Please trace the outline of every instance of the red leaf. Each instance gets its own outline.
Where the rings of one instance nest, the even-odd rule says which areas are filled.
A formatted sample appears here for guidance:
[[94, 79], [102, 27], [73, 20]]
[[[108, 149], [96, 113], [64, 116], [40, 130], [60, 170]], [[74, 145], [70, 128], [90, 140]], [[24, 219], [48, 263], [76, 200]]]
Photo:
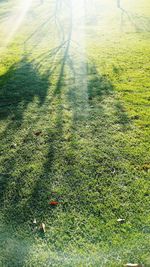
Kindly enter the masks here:
[[60, 203], [56, 201], [52, 201], [48, 203], [51, 204], [49, 205], [55, 206], [59, 204]]

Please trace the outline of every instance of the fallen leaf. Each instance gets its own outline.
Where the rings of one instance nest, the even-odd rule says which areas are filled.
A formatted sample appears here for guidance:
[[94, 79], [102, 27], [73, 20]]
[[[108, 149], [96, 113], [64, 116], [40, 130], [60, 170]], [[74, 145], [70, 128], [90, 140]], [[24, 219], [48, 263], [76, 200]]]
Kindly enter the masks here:
[[49, 205], [55, 206], [59, 204], [60, 203], [56, 201], [52, 201], [48, 203], [51, 204]]
[[39, 228], [40, 231], [44, 233], [46, 232], [45, 228], [45, 224], [43, 223], [42, 222]]
[[37, 222], [35, 218], [33, 221], [33, 224], [36, 224]]
[[126, 267], [142, 267], [142, 265], [140, 264], [135, 264], [129, 263], [124, 266]]

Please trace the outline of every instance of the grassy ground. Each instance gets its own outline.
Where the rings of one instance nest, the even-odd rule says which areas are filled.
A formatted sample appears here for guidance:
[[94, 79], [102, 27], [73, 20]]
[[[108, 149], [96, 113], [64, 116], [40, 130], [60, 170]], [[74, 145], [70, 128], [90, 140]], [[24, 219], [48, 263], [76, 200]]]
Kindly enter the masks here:
[[[16, 33], [6, 49], [5, 35], [9, 33], [9, 29], [5, 22], [12, 16], [16, 9], [13, 0], [6, 2], [0, 0], [0, 24], [2, 28], [0, 35], [2, 42], [0, 52], [0, 110], [1, 174], [0, 178], [1, 192], [1, 234], [0, 238], [1, 250], [1, 266], [71, 266], [106, 266], [112, 267], [123, 266], [126, 262], [142, 263], [150, 267], [150, 190], [150, 123], [149, 58], [150, 50], [149, 46], [150, 6], [148, 0], [129, 1], [123, 2], [123, 9], [118, 9], [112, 0], [109, 5], [98, 0], [95, 9], [91, 7], [85, 21], [75, 21], [69, 43], [64, 45], [57, 39], [53, 22], [49, 18], [49, 10], [53, 10], [53, 3], [48, 1], [41, 5], [35, 1], [22, 22], [20, 27], [16, 27]], [[33, 218], [37, 218], [38, 225], [44, 221], [46, 228], [46, 232], [43, 236], [39, 231], [33, 231]], [[53, 208], [49, 203], [52, 199], [63, 203]], [[58, 45], [62, 45], [57, 54], [55, 49]], [[117, 221], [120, 217], [125, 220], [122, 224]], [[63, 17], [63, 22], [67, 29], [65, 35], [69, 30]]]

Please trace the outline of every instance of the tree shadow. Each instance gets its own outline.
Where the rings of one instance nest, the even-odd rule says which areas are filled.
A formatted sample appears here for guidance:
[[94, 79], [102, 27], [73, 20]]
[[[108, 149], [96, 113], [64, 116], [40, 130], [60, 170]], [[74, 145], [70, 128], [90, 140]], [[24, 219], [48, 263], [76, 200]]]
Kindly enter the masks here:
[[[3, 193], [1, 196], [1, 205], [4, 200], [6, 207], [5, 214], [7, 219], [17, 223], [27, 221], [36, 214], [41, 218], [47, 205], [48, 184], [52, 184], [48, 174], [49, 172], [51, 178], [52, 167], [56, 152], [56, 145], [59, 139], [61, 139], [62, 118], [61, 95], [67, 68], [73, 72], [73, 66], [70, 55], [70, 49], [72, 33], [72, 17], [71, 15], [69, 22], [67, 35], [60, 40], [58, 47], [40, 55], [32, 61], [28, 62], [27, 58], [22, 59], [22, 61], [14, 65], [1, 77], [2, 95], [0, 107], [2, 111], [1, 119], [4, 120], [9, 119], [10, 121], [1, 135], [12, 142], [15, 135], [21, 127], [24, 120], [24, 113], [28, 108], [29, 104], [33, 103], [34, 99], [38, 100], [38, 107], [39, 109], [44, 105], [50, 83], [54, 79], [51, 93], [51, 98], [48, 102], [48, 108], [45, 107], [45, 114], [51, 103], [56, 100], [58, 102], [58, 106], [56, 106], [56, 122], [52, 129], [48, 128], [51, 134], [46, 137], [46, 141], [43, 137], [43, 143], [49, 145], [49, 151], [46, 157], [47, 160], [43, 166], [44, 171], [38, 175], [33, 175], [32, 179], [32, 193], [28, 196], [23, 196], [20, 189], [26, 186], [31, 182], [29, 178], [29, 172], [26, 168], [16, 175], [12, 174], [17, 167], [15, 167], [17, 161], [21, 156], [24, 164], [28, 166], [28, 162], [33, 161], [30, 146], [26, 152], [25, 144], [32, 140], [35, 143], [34, 152], [37, 148], [36, 137], [33, 138], [32, 128], [34, 128], [35, 120], [31, 118], [31, 125], [24, 138], [22, 148], [18, 146], [4, 162], [5, 167], [1, 177], [1, 190]], [[49, 21], [48, 19], [36, 30], [28, 37], [27, 42], [35, 36], [41, 27], [45, 26]], [[46, 59], [48, 66], [42, 75], [39, 73], [45, 63]], [[10, 188], [10, 195], [6, 197], [6, 193]], [[14, 147], [10, 146], [10, 150], [14, 150]], [[12, 183], [12, 188], [9, 187]], [[26, 163], [26, 158], [28, 159]]]
[[[13, 11], [15, 10], [15, 6], [13, 2], [13, 1], [0, 0], [0, 23], [5, 23], [6, 21], [6, 24], [8, 20], [9, 22], [10, 17], [14, 16], [14, 15]], [[3, 30], [3, 26], [5, 29], [5, 24], [0, 26], [2, 27]], [[8, 35], [8, 32], [7, 33]]]
[[134, 28], [136, 32], [149, 32], [150, 30], [150, 18], [148, 17], [141, 16], [135, 13], [132, 13], [128, 11], [122, 7], [120, 6], [119, 8], [121, 12], [121, 22], [120, 27], [122, 31], [124, 29], [126, 18], [129, 21]]
[[[83, 91], [84, 84], [84, 80], [82, 76], [79, 86], [72, 86], [68, 91], [68, 101], [72, 110], [72, 123], [70, 127], [69, 148], [64, 155], [67, 166], [63, 179], [65, 188], [67, 193], [67, 199], [66, 208], [71, 212], [72, 206], [79, 212], [88, 213], [90, 217], [92, 215], [100, 217], [100, 211], [94, 203], [101, 202], [102, 204], [106, 196], [106, 192], [103, 192], [103, 196], [98, 194], [102, 189], [102, 185], [108, 189], [112, 186], [114, 177], [119, 171], [115, 165], [116, 157], [120, 155], [120, 151], [115, 151], [113, 146], [114, 126], [114, 122], [119, 125], [120, 131], [124, 131], [128, 128], [129, 130], [130, 121], [126, 112], [122, 104], [117, 100], [115, 100], [115, 89], [109, 78], [105, 75], [101, 75], [97, 69], [95, 63], [89, 64], [86, 67], [87, 73], [85, 89]], [[94, 183], [100, 185], [94, 189]], [[96, 199], [93, 199], [94, 194], [97, 196]], [[111, 109], [110, 113], [106, 112]]]
[[[45, 77], [41, 77], [41, 76], [34, 67], [27, 59], [28, 58], [23, 58], [21, 61], [15, 64], [10, 67], [6, 74], [3, 74], [0, 78], [1, 88], [2, 86], [1, 93], [1, 106], [6, 107], [4, 106], [14, 105], [14, 103], [17, 110], [21, 102], [24, 102], [23, 106], [26, 108], [28, 104], [32, 101], [33, 101], [34, 96], [37, 96], [39, 100], [39, 105], [43, 104], [45, 100], [47, 92], [47, 85], [45, 82]], [[4, 110], [4, 112], [3, 116], [9, 116], [9, 110]], [[42, 86], [43, 89], [44, 90], [40, 90]], [[44, 82], [43, 84], [43, 80], [44, 78]]]
[[[20, 188], [24, 186], [26, 182], [22, 179], [28, 174], [24, 173], [21, 173], [14, 178], [11, 174], [15, 167], [16, 160], [20, 152], [24, 160], [27, 156], [28, 161], [32, 160], [32, 155], [27, 151], [22, 153], [20, 146], [12, 152], [4, 164], [6, 168], [1, 178], [1, 191], [3, 192], [1, 202], [5, 194], [5, 193], [10, 182], [13, 184], [12, 188], [13, 188], [9, 207], [7, 213], [12, 220], [19, 221], [19, 217], [21, 220], [21, 215], [27, 219], [31, 214], [29, 216], [29, 209], [33, 214], [36, 213], [40, 210], [43, 215], [42, 210], [45, 211], [45, 206], [42, 205], [47, 205], [47, 201], [41, 201], [47, 197], [48, 191], [46, 194], [47, 188], [46, 181], [51, 184], [48, 173], [51, 173], [51, 170], [57, 149], [56, 150], [57, 144], [62, 138], [63, 134], [63, 120], [62, 116], [63, 110], [61, 100], [61, 90], [63, 86], [62, 80], [65, 78], [65, 71], [67, 67], [68, 49], [67, 45], [60, 67], [60, 72], [58, 75], [54, 89], [52, 99], [58, 98], [58, 105], [56, 108], [56, 122], [54, 127], [50, 131], [51, 133], [44, 142], [49, 146], [49, 151], [46, 157], [47, 159], [43, 167], [45, 171], [38, 177], [33, 178], [34, 182], [32, 195], [28, 199], [24, 206], [21, 206], [22, 212], [18, 209], [15, 209], [14, 206], [21, 201]], [[39, 108], [44, 104], [47, 94], [49, 82], [49, 75], [45, 75], [41, 76], [25, 58], [21, 62], [12, 66], [6, 74], [1, 77], [1, 85], [2, 89], [1, 94], [1, 108], [2, 112], [1, 117], [2, 120], [11, 119], [6, 128], [2, 134], [2, 138], [9, 136], [10, 147], [10, 151], [15, 149], [11, 145], [15, 135], [21, 126], [24, 118], [24, 113], [27, 109], [29, 104], [34, 101], [34, 97], [38, 97], [38, 102]], [[76, 97], [73, 97], [70, 101], [70, 103], [73, 107], [73, 112], [76, 112]], [[23, 142], [25, 142], [31, 134], [31, 130], [29, 130]], [[92, 89], [88, 89], [89, 96], [94, 94], [89, 92]], [[31, 117], [31, 124], [35, 123]], [[98, 86], [99, 79], [95, 85]], [[91, 88], [91, 81], [89, 88]], [[35, 138], [33, 141], [36, 142]], [[50, 104], [52, 100], [48, 103]]]
[[[27, 221], [32, 217], [36, 215], [41, 218], [45, 212], [47, 205], [48, 185], [51, 184], [51, 170], [56, 152], [56, 145], [62, 134], [62, 117], [61, 96], [63, 85], [63, 81], [66, 75], [66, 68], [72, 68], [70, 60], [69, 50], [70, 46], [72, 28], [70, 27], [68, 38], [65, 43], [65, 46], [61, 49], [63, 45], [60, 45], [60, 57], [58, 61], [54, 63], [52, 60], [55, 53], [56, 49], [47, 55], [50, 65], [50, 67], [41, 75], [38, 70], [40, 67], [32, 62], [28, 62], [25, 58], [20, 62], [12, 66], [8, 71], [8, 72], [1, 77], [2, 95], [1, 101], [2, 101], [0, 106], [2, 111], [1, 118], [3, 120], [10, 120], [2, 134], [2, 137], [7, 139], [12, 142], [15, 135], [21, 127], [21, 126], [24, 121], [24, 114], [28, 108], [29, 104], [33, 103], [34, 99], [38, 100], [38, 110], [44, 105], [49, 87], [50, 81], [53, 77], [57, 77], [52, 87], [51, 98], [46, 108], [45, 106], [45, 113], [46, 113], [52, 102], [57, 99], [58, 103], [56, 107], [56, 122], [52, 129], [49, 129], [50, 133], [46, 137], [46, 141], [43, 137], [43, 143], [49, 145], [49, 151], [46, 157], [47, 159], [43, 166], [44, 172], [38, 175], [34, 175], [32, 179], [32, 192], [29, 196], [24, 196], [22, 200], [22, 194], [20, 189], [25, 187], [31, 180], [28, 180], [29, 170], [24, 170], [16, 175], [12, 175], [16, 168], [16, 163], [20, 156], [27, 167], [30, 162], [33, 161], [30, 146], [27, 152], [25, 146], [29, 141], [35, 143], [34, 150], [36, 153], [37, 143], [36, 137], [33, 137], [32, 129], [36, 122], [31, 116], [31, 125], [24, 138], [22, 146], [16, 148], [10, 145], [10, 150], [15, 150], [4, 161], [5, 166], [4, 171], [1, 175], [1, 189], [2, 193], [1, 198], [1, 203], [5, 202], [6, 207], [5, 214], [7, 219], [17, 223]], [[7, 190], [10, 190], [10, 195], [6, 196]], [[41, 55], [40, 59], [43, 65], [43, 58]], [[12, 188], [9, 187], [12, 183]], [[28, 159], [26, 163], [26, 158]]]
[[[49, 129], [49, 135], [46, 141], [48, 149], [45, 161], [43, 165], [43, 172], [34, 185], [33, 191], [28, 200], [26, 210], [29, 206], [33, 214], [41, 220], [46, 220], [47, 217], [53, 221], [56, 213], [54, 208], [51, 207], [48, 203], [51, 197], [55, 200], [59, 201], [60, 194], [64, 194], [62, 198], [63, 200], [63, 206], [60, 210], [71, 212], [73, 206], [77, 210], [81, 208], [79, 204], [90, 201], [86, 199], [85, 192], [80, 191], [81, 186], [84, 184], [83, 175], [87, 176], [88, 182], [93, 174], [93, 169], [91, 165], [87, 166], [87, 162], [84, 167], [77, 157], [78, 151], [81, 153], [79, 156], [82, 158], [82, 153], [90, 153], [87, 147], [86, 151], [81, 149], [79, 142], [81, 137], [79, 135], [79, 129], [83, 127], [85, 138], [87, 133], [87, 125], [91, 126], [93, 122], [92, 108], [91, 110], [92, 101], [96, 99], [99, 104], [100, 116], [101, 117], [105, 116], [105, 112], [101, 104], [101, 101], [113, 94], [113, 86], [106, 76], [99, 75], [95, 65], [90, 65], [86, 68], [88, 69], [87, 78], [87, 85], [84, 91], [83, 88], [85, 82], [81, 74], [80, 78], [76, 76], [72, 78], [65, 93], [63, 92], [67, 98], [67, 108], [71, 113], [72, 115], [68, 122], [65, 117], [66, 108], [64, 108], [63, 101], [61, 97], [63, 87], [62, 83], [59, 83], [59, 91], [57, 88], [60, 77], [64, 79], [65, 71], [68, 65], [65, 65], [63, 75], [58, 75], [58, 80], [54, 91], [54, 95], [58, 102], [56, 106], [55, 119], [55, 124], [52, 129]], [[51, 194], [53, 190], [56, 191], [57, 196]], [[32, 216], [28, 208], [28, 217], [26, 219]], [[78, 80], [79, 84], [73, 81]], [[97, 90], [92, 88], [96, 86]], [[95, 145], [93, 142], [93, 148]]]
[[[34, 179], [36, 180], [37, 174], [33, 175], [33, 180], [28, 179], [29, 173], [32, 172], [30, 165], [34, 162], [33, 158], [39, 145], [37, 138], [34, 134], [34, 128], [37, 120], [42, 116], [40, 112], [42, 110], [45, 103], [48, 91], [50, 88], [50, 77], [46, 74], [41, 75], [32, 63], [28, 61], [28, 59], [24, 57], [21, 61], [11, 66], [6, 73], [0, 77], [0, 117], [1, 125], [6, 125], [1, 132], [1, 151], [0, 155], [2, 158], [1, 163], [0, 184], [0, 189], [1, 211], [4, 216], [4, 224], [8, 225], [8, 220], [10, 225], [15, 228], [12, 230], [11, 241], [8, 233], [8, 239], [5, 234], [5, 244], [7, 247], [4, 254], [4, 265], [15, 266], [22, 266], [31, 245], [30, 239], [29, 243], [16, 237], [15, 234], [17, 228], [20, 222], [24, 223], [28, 220], [29, 216], [28, 212], [32, 210], [28, 205], [27, 200], [29, 197], [30, 187], [30, 183], [34, 183]], [[36, 100], [36, 106], [32, 118], [32, 110], [29, 114], [28, 122], [26, 125], [24, 116], [28, 111], [29, 107], [33, 105]], [[20, 259], [17, 258], [19, 253], [21, 255]], [[12, 225], [17, 223], [16, 228]], [[15, 141], [17, 139], [17, 146], [16, 146]], [[4, 231], [6, 231], [6, 227], [4, 227]], [[29, 185], [29, 192], [27, 188]]]
[[131, 118], [130, 120], [125, 109], [122, 103], [118, 101], [117, 101], [115, 105], [116, 113], [117, 117], [116, 124], [117, 122], [120, 126], [121, 124], [121, 129], [124, 131], [128, 130], [130, 128]]
[[103, 75], [101, 76], [98, 72], [95, 65], [94, 64], [90, 64], [92, 65], [88, 66], [88, 98], [89, 100], [93, 100], [96, 97], [102, 97], [102, 96], [111, 94], [113, 91], [113, 87], [112, 83], [108, 80], [107, 76]]
[[[50, 225], [59, 227], [61, 218], [58, 219], [60, 211], [71, 213], [74, 221], [75, 214], [74, 211], [81, 212], [83, 216], [87, 213], [89, 216], [94, 216], [103, 219], [103, 223], [107, 221], [108, 215], [105, 213], [119, 215], [119, 208], [112, 207], [111, 198], [111, 194], [119, 199], [121, 204], [124, 200], [121, 196], [115, 196], [116, 189], [122, 177], [118, 178], [123, 172], [117, 161], [120, 156], [119, 148], [115, 148], [113, 141], [114, 130], [113, 126], [115, 118], [121, 129], [130, 123], [126, 111], [123, 106], [119, 101], [114, 106], [112, 103], [114, 99], [115, 89], [109, 78], [105, 75], [100, 74], [93, 61], [87, 65], [83, 62], [80, 74], [76, 74], [74, 63], [69, 53], [71, 40], [71, 35], [66, 41], [60, 44], [59, 54], [58, 61], [53, 63], [52, 59], [54, 55], [52, 50], [49, 54], [48, 62], [52, 65], [41, 75], [38, 69], [45, 64], [44, 60], [48, 55], [46, 54], [40, 56], [36, 66], [25, 59], [23, 63], [15, 65], [12, 70], [2, 77], [3, 98], [2, 109], [4, 108], [2, 119], [6, 120], [12, 117], [12, 122], [8, 123], [3, 136], [10, 135], [12, 140], [24, 121], [24, 113], [33, 102], [36, 97], [38, 100], [38, 110], [44, 105], [44, 112], [38, 115], [44, 126], [46, 119], [47, 125], [45, 131], [41, 126], [41, 132], [37, 133], [37, 137], [33, 134], [32, 129], [28, 129], [23, 141], [15, 151], [7, 155], [4, 164], [4, 172], [0, 181], [2, 194], [1, 199], [1, 205], [4, 210], [5, 221], [17, 224], [31, 223], [35, 217], [40, 222], [45, 222]], [[97, 241], [97, 233], [91, 239], [87, 237], [88, 229], [85, 234], [82, 229], [81, 220], [80, 218], [78, 230], [82, 237], [86, 237], [91, 242]], [[58, 207], [53, 207], [49, 205], [51, 199], [59, 201], [60, 194], [62, 194], [63, 204]], [[55, 82], [51, 88], [51, 97], [47, 100], [50, 78], [51, 80], [53, 75], [56, 77]], [[72, 234], [68, 228], [69, 222], [68, 225], [64, 225], [65, 234], [72, 238]], [[66, 75], [68, 68], [72, 76], [70, 82], [64, 84], [68, 76]], [[13, 261], [11, 258], [15, 252], [12, 248], [12, 254], [7, 255], [11, 265]], [[30, 124], [32, 128], [35, 122], [31, 113]], [[43, 155], [36, 161], [35, 155], [39, 153]], [[19, 164], [26, 167], [20, 171]], [[51, 193], [56, 189], [57, 197]], [[109, 115], [109, 108], [114, 112]], [[26, 256], [27, 250], [22, 257]], [[38, 167], [34, 168], [35, 163]]]
[[[57, 220], [58, 227], [61, 222], [57, 219], [60, 213], [69, 214], [74, 217], [74, 212], [80, 213], [84, 215], [94, 216], [105, 220], [97, 203], [98, 201], [104, 206], [109, 193], [103, 190], [104, 185], [109, 191], [111, 187], [114, 188], [114, 169], [117, 173], [117, 167], [112, 162], [116, 156], [111, 148], [111, 139], [113, 135], [112, 125], [105, 125], [111, 115], [107, 115], [103, 104], [110, 98], [114, 98], [114, 86], [106, 75], [101, 75], [93, 62], [88, 64], [83, 63], [80, 73], [72, 72], [72, 76], [70, 81], [66, 87], [62, 82], [69, 77], [65, 75], [70, 61], [68, 61], [68, 54], [65, 54], [65, 60], [56, 72], [58, 74], [52, 94], [51, 100], [46, 102], [44, 116], [40, 115], [43, 122], [48, 112], [47, 127], [43, 136], [36, 138], [29, 131], [26, 136], [26, 142], [14, 153], [13, 157], [8, 155], [6, 173], [1, 179], [2, 185], [1, 190], [3, 194], [1, 197], [1, 204], [4, 209], [5, 221], [21, 225], [31, 225], [34, 218], [39, 222], [46, 222], [46, 228], [50, 225], [54, 225]], [[30, 168], [30, 164], [34, 165], [35, 159], [34, 155], [40, 151], [46, 151], [43, 156], [40, 170]], [[21, 155], [22, 159], [22, 164], [28, 166], [24, 170], [15, 174], [7, 174], [7, 169], [12, 171], [17, 168], [16, 162]], [[48, 203], [52, 200], [58, 201], [60, 200], [64, 203], [58, 207], [53, 207]], [[120, 126], [122, 122], [120, 114], [121, 105], [112, 111], [116, 112], [115, 118], [120, 119]], [[82, 231], [82, 219], [78, 223], [78, 232]], [[34, 150], [29, 154], [30, 144], [34, 144]], [[69, 111], [71, 114], [70, 118], [66, 118], [65, 113]], [[66, 232], [72, 239], [72, 235], [64, 226]], [[46, 108], [53, 106], [55, 102], [55, 107], [50, 111]], [[27, 150], [25, 147], [29, 140], [30, 141]], [[54, 123], [50, 123], [53, 117], [55, 117]], [[80, 234], [87, 238], [86, 234], [82, 233]], [[52, 191], [57, 191], [54, 196]], [[34, 122], [31, 116], [31, 124]], [[104, 148], [100, 147], [105, 143]], [[108, 107], [112, 105], [108, 102]], [[10, 262], [12, 262], [10, 253]], [[101, 170], [98, 165], [102, 166]], [[111, 157], [109, 154], [111, 150]], [[72, 61], [72, 67], [74, 66]], [[23, 121], [23, 115], [21, 120]]]
[[[21, 128], [24, 121], [24, 115], [30, 105], [36, 100], [38, 110], [44, 105], [49, 87], [49, 77], [41, 74], [37, 72], [32, 64], [25, 58], [24, 58], [19, 62], [10, 67], [6, 74], [5, 74], [0, 77], [0, 84], [1, 88], [0, 95], [0, 112], [1, 110], [0, 120], [4, 123], [6, 120], [6, 125], [3, 130], [1, 134], [1, 138], [3, 147], [2, 153], [6, 154], [5, 153], [5, 146], [9, 154], [4, 157], [4, 173], [1, 174], [1, 180], [0, 178], [2, 195], [4, 194], [9, 183], [15, 181], [17, 183], [15, 191], [19, 190], [20, 183], [16, 181], [16, 179], [9, 174], [14, 170], [15, 166], [16, 158], [18, 158], [21, 151], [21, 147], [15, 147], [14, 141]], [[31, 129], [35, 121], [31, 119], [30, 127]], [[14, 193], [13, 198], [17, 200]]]
[[[6, 219], [14, 223], [29, 223], [35, 217], [42, 221], [49, 217], [54, 221], [55, 211], [49, 204], [49, 200], [52, 190], [60, 187], [65, 194], [65, 198], [63, 210], [71, 211], [73, 206], [78, 210], [87, 210], [94, 215], [100, 212], [93, 206], [91, 198], [87, 191], [91, 186], [91, 179], [97, 176], [96, 166], [98, 159], [104, 167], [99, 176], [99, 182], [101, 182], [104, 174], [114, 170], [114, 166], [110, 166], [112, 161], [107, 162], [108, 155], [103, 157], [98, 155], [96, 160], [93, 151], [99, 147], [99, 141], [94, 139], [94, 135], [97, 130], [102, 137], [102, 141], [105, 142], [105, 136], [110, 135], [109, 131], [113, 134], [110, 125], [105, 126], [106, 122], [109, 118], [104, 108], [104, 104], [109, 98], [114, 97], [114, 88], [108, 77], [99, 73], [94, 63], [82, 62], [79, 70], [81, 74], [76, 74], [74, 63], [70, 54], [70, 50], [72, 31], [72, 26], [70, 23], [70, 29], [66, 39], [61, 41], [59, 46], [47, 54], [40, 55], [37, 65], [28, 61], [25, 57], [20, 63], [13, 66], [6, 74], [1, 77], [3, 103], [1, 105], [3, 113], [2, 119], [6, 119], [11, 118], [13, 122], [9, 122], [2, 136], [13, 133], [11, 136], [11, 142], [24, 121], [24, 113], [27, 109], [29, 104], [33, 102], [35, 97], [38, 99], [38, 108], [44, 105], [48, 93], [49, 83], [53, 75], [55, 76], [55, 83], [52, 88], [51, 97], [45, 108], [44, 115], [40, 115], [43, 121], [48, 112], [48, 117], [45, 133], [37, 139], [37, 137], [33, 136], [32, 129], [27, 131], [23, 144], [14, 152], [6, 158], [4, 170], [1, 180], [1, 190], [3, 194], [1, 197], [1, 204], [4, 208], [4, 214]], [[115, 116], [118, 120], [121, 126], [129, 122], [121, 104], [119, 102], [114, 108]], [[40, 170], [33, 168], [34, 162], [37, 164], [35, 157], [32, 157], [44, 147], [45, 151], [43, 157]], [[38, 70], [45, 62], [46, 58], [51, 65], [42, 76]], [[61, 94], [65, 95], [67, 108], [71, 111], [71, 117], [67, 120], [64, 114], [66, 110]], [[72, 76], [70, 82], [65, 86], [63, 82], [68, 78], [67, 73], [67, 69]], [[17, 160], [21, 157], [21, 166], [27, 166], [20, 171]], [[108, 187], [111, 186], [113, 173], [108, 182]], [[57, 61], [53, 61], [54, 55], [59, 55]], [[35, 122], [31, 116], [31, 121], [32, 127]], [[55, 106], [50, 112], [49, 109], [54, 103]], [[55, 117], [54, 123], [51, 123], [51, 117]], [[107, 151], [112, 143], [108, 142]], [[99, 130], [97, 127], [97, 117], [99, 118], [98, 123]], [[108, 153], [104, 148], [104, 155]], [[88, 148], [88, 139], [91, 145]], [[81, 139], [85, 139], [82, 145]], [[25, 147], [29, 141], [28, 148]], [[112, 105], [108, 103], [108, 107]]]
[[38, 107], [42, 106], [44, 103], [46, 98], [49, 85], [49, 77], [39, 75], [40, 74], [34, 67], [25, 57], [21, 61], [11, 66], [7, 72], [0, 77], [0, 84], [1, 88], [0, 95], [0, 109], [1, 113], [0, 115], [0, 119], [3, 120], [9, 119], [9, 121], [4, 132], [1, 134], [6, 137], [7, 132], [12, 128], [15, 132], [21, 126], [23, 119], [24, 113], [28, 107], [28, 105], [34, 101], [34, 97], [38, 99]]
[[[53, 212], [48, 205], [48, 196], [54, 183], [53, 176], [55, 177], [57, 172], [55, 164], [56, 158], [60, 156], [60, 161], [65, 165], [67, 170], [72, 170], [64, 173], [61, 166], [58, 172], [62, 172], [62, 183], [74, 186], [79, 185], [80, 178], [78, 182], [75, 169], [71, 169], [74, 162], [74, 156], [78, 147], [74, 142], [79, 127], [88, 124], [91, 126], [92, 120], [92, 110], [95, 105], [99, 105], [100, 112], [99, 116], [105, 117], [105, 112], [101, 102], [114, 94], [114, 88], [108, 77], [99, 73], [94, 63], [80, 62], [79, 74], [76, 73], [76, 66], [74, 66], [74, 60], [70, 52], [72, 41], [72, 15], [70, 9], [67, 35], [65, 31], [60, 36], [60, 40], [59, 45], [47, 52], [42, 53], [31, 62], [24, 58], [18, 63], [12, 66], [1, 78], [1, 100], [0, 107], [2, 111], [1, 119], [5, 120], [10, 119], [1, 137], [8, 136], [11, 142], [24, 121], [24, 114], [30, 104], [36, 99], [38, 99], [38, 108], [42, 107], [45, 102], [51, 80], [55, 77], [55, 81], [51, 89], [51, 97], [48, 103], [49, 106], [56, 101], [55, 111], [51, 111], [50, 116], [55, 116], [55, 124], [51, 128], [50, 117], [49, 120], [50, 125], [46, 127], [49, 134], [43, 137], [43, 142], [48, 150], [45, 156], [45, 161], [42, 168], [43, 171], [37, 174], [33, 172], [32, 177], [32, 190], [30, 190], [30, 194], [26, 193], [20, 193], [20, 188], [25, 188], [30, 181], [30, 168], [19, 173], [16, 176], [11, 174], [15, 169], [16, 161], [20, 152], [23, 158], [24, 164], [28, 164], [32, 160], [32, 154], [30, 150], [22, 153], [21, 147], [17, 148], [13, 155], [8, 157], [5, 163], [6, 167], [1, 180], [3, 193], [1, 203], [3, 203], [7, 189], [12, 184], [12, 190], [7, 200], [5, 215], [10, 220], [18, 223], [30, 220], [35, 215], [41, 219], [47, 215]], [[70, 123], [69, 136], [69, 140], [64, 140], [65, 122], [63, 113], [64, 109], [62, 103], [62, 90], [67, 86], [67, 104], [71, 110], [72, 116]], [[128, 122], [128, 121], [122, 106], [118, 103], [115, 112], [121, 126]], [[30, 128], [24, 138], [24, 142], [34, 142], [35, 146], [33, 150], [35, 154], [38, 143], [33, 136]], [[27, 38], [26, 43], [48, 24], [51, 19], [48, 19], [43, 23]], [[69, 147], [69, 153], [74, 152], [70, 155], [63, 156], [63, 146], [66, 142], [70, 142]], [[44, 64], [48, 65], [43, 75], [39, 73]], [[69, 77], [70, 81], [65, 87], [64, 82]], [[69, 179], [74, 176], [74, 185]], [[31, 124], [34, 125], [35, 121], [31, 118]], [[55, 182], [60, 183], [59, 177]]]
[[146, 16], [142, 16], [138, 14], [132, 14], [132, 18], [134, 19], [135, 23], [137, 26], [138, 33], [139, 32], [149, 32], [150, 30], [150, 18]]
[[0, 13], [0, 23], [1, 23], [8, 19], [10, 15], [10, 12], [8, 11], [4, 11]]

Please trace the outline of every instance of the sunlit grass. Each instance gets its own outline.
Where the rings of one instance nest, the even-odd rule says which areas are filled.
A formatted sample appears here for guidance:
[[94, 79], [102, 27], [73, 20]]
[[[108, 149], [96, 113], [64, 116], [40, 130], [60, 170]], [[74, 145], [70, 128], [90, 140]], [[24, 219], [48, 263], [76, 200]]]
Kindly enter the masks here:
[[15, 37], [16, 34], [24, 20], [30, 7], [32, 3], [32, 0], [22, 0], [15, 3], [14, 1], [14, 6], [12, 6], [12, 10], [10, 12], [10, 8], [8, 11], [8, 14], [2, 25], [3, 35], [1, 38], [2, 38], [1, 48], [0, 52], [4, 52], [4, 49], [12, 42]]
[[[96, 1], [88, 1], [86, 8], [80, 9], [82, 3], [74, 1], [73, 14], [73, 29], [69, 52], [65, 58], [66, 45], [62, 46], [58, 53], [54, 56], [55, 48], [60, 44], [61, 38], [57, 36], [61, 29], [54, 28], [55, 20], [48, 20], [53, 14], [54, 2], [44, 1], [43, 5], [38, 1], [34, 1], [33, 5], [20, 21], [6, 51], [2, 56], [0, 63], [0, 81], [1, 93], [0, 97], [1, 125], [1, 183], [2, 187], [1, 212], [2, 221], [0, 242], [2, 247], [1, 260], [4, 266], [94, 266], [120, 267], [129, 262], [137, 262], [149, 265], [149, 241], [150, 237], [149, 194], [149, 140], [150, 129], [149, 124], [149, 37], [147, 13], [149, 9], [149, 1], [122, 1], [124, 9], [133, 17], [131, 21], [126, 13], [122, 22], [122, 11], [117, 8], [116, 1]], [[53, 209], [48, 205], [53, 191], [57, 192], [62, 199], [63, 204]], [[46, 233], [43, 237], [38, 231], [34, 233], [32, 222], [35, 217], [39, 225], [43, 221], [46, 225]], [[61, 15], [66, 37], [70, 18], [63, 8]], [[125, 218], [125, 224], [118, 224], [117, 218]]]

